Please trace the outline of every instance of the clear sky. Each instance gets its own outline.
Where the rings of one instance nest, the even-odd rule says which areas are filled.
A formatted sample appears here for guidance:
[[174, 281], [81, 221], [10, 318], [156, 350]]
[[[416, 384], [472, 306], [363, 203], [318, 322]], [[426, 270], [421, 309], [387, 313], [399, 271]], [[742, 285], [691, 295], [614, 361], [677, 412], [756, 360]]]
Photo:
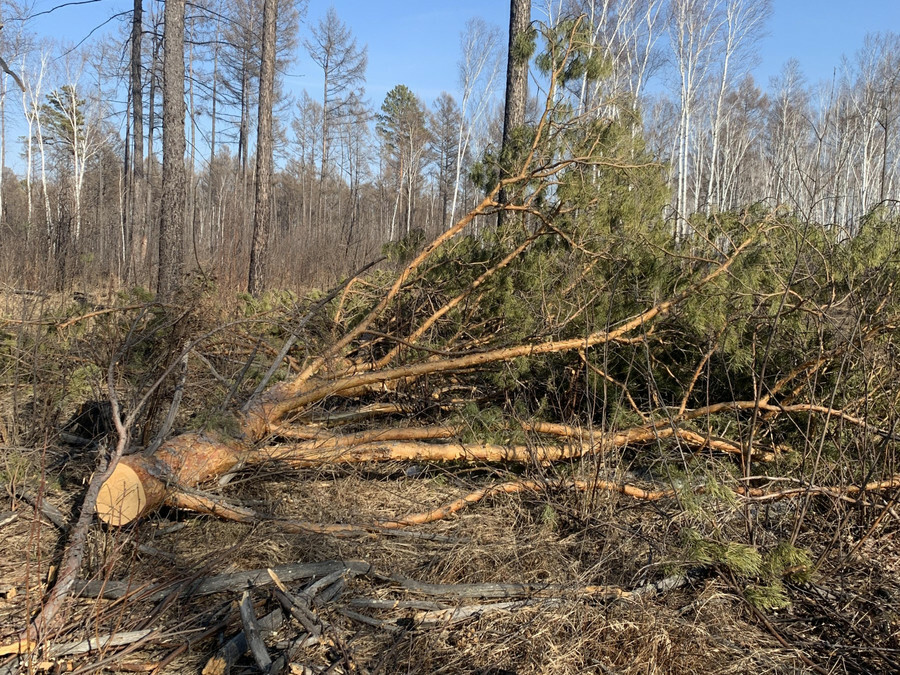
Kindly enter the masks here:
[[[509, 3], [504, 0], [311, 0], [301, 35], [322, 17], [331, 4], [354, 32], [360, 45], [367, 44], [369, 51], [367, 97], [377, 109], [390, 87], [403, 82], [430, 104], [442, 90], [455, 92], [457, 83], [457, 62], [460, 54], [459, 37], [467, 19], [478, 15], [506, 34]], [[768, 34], [759, 47], [760, 64], [754, 72], [760, 85], [765, 86], [770, 76], [778, 73], [785, 61], [792, 57], [797, 58], [809, 81], [830, 80], [843, 54], [850, 55], [860, 48], [866, 32], [889, 31], [900, 32], [900, 0], [774, 0], [774, 12], [768, 26]], [[79, 42], [96, 26], [113, 15], [130, 9], [132, 0], [100, 0], [94, 3], [65, 7], [32, 21], [34, 29], [70, 43]], [[321, 81], [314, 64], [303, 54], [290, 69], [288, 88], [299, 92], [305, 87], [313, 97], [318, 97]], [[64, 0], [35, 0], [34, 13], [51, 8]], [[546, 0], [536, 1], [533, 16], [539, 17], [538, 6], [546, 6]]]

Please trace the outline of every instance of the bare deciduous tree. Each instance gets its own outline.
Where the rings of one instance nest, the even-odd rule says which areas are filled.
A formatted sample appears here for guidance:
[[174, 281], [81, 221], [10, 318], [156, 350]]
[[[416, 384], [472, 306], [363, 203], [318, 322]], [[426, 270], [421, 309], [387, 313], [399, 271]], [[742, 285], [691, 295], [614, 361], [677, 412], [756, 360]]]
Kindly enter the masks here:
[[[721, 15], [714, 0], [672, 0], [669, 38], [678, 75], [680, 114], [677, 141], [677, 185], [675, 198], [676, 220], [676, 238], [684, 238], [688, 233], [687, 217], [688, 213], [688, 189], [692, 170], [691, 159], [693, 136], [694, 112], [697, 96], [708, 76], [713, 60], [715, 47], [722, 24]], [[695, 182], [695, 203], [697, 198]]]
[[486, 115], [494, 94], [494, 88], [499, 75], [501, 62], [499, 30], [480, 19], [469, 19], [461, 37], [462, 56], [459, 62], [459, 83], [461, 91], [461, 100], [460, 107], [463, 118], [459, 126], [455, 162], [456, 173], [454, 181], [452, 204], [450, 210], [450, 220], [455, 221], [460, 188], [460, 182], [463, 160], [469, 149], [474, 129], [480, 124]]
[[329, 146], [334, 127], [342, 124], [350, 117], [352, 101], [360, 96], [368, 60], [366, 46], [359, 48], [349, 28], [338, 16], [334, 7], [330, 7], [325, 16], [311, 31], [311, 37], [302, 42], [312, 59], [323, 71], [323, 116], [321, 146], [321, 180], [325, 180], [330, 159]]
[[711, 131], [711, 146], [707, 188], [707, 214], [721, 202], [721, 169], [719, 155], [722, 129], [726, 113], [724, 104], [726, 94], [733, 80], [738, 78], [753, 61], [752, 47], [759, 42], [766, 21], [771, 12], [771, 0], [726, 0], [724, 11], [724, 23], [721, 47], [718, 51], [720, 55], [719, 71], [717, 79], [715, 102], [712, 112]]

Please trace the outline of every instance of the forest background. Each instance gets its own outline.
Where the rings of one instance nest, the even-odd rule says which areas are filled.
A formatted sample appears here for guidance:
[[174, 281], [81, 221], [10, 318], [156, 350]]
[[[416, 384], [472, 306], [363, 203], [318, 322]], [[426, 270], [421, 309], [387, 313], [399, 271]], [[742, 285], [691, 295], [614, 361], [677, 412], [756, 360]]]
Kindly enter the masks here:
[[[565, 93], [576, 104], [601, 116], [629, 101], [650, 154], [663, 164], [670, 198], [665, 218], [730, 210], [761, 202], [852, 231], [865, 214], [897, 197], [897, 34], [890, 32], [899, 10], [883, 2], [847, 16], [846, 8], [792, 3], [596, 1], [536, 3], [533, 17], [550, 24], [574, 12], [585, 12], [592, 24], [591, 40], [607, 62], [608, 76]], [[355, 37], [354, 13], [297, 3], [279, 7], [273, 242], [265, 262], [281, 288], [325, 284], [375, 258], [383, 245], [419, 228], [429, 238], [478, 201], [479, 191], [471, 179], [472, 168], [500, 139], [506, 50], [504, 6], [489, 19], [449, 17], [445, 8], [402, 20], [403, 2], [363, 18], [366, 30], [385, 40], [370, 47]], [[3, 229], [0, 274], [10, 284], [94, 285], [99, 282], [154, 287], [157, 271], [161, 163], [162, 3], [148, 3], [143, 10], [138, 54], [132, 50], [132, 8], [100, 5], [53, 6], [7, 3], [0, 51], [24, 85], [24, 91], [5, 73], [0, 88], [0, 219]], [[231, 289], [246, 285], [252, 235], [261, 4], [235, 1], [192, 5], [186, 19], [187, 211], [184, 228], [185, 259]], [[442, 46], [437, 65], [412, 50], [424, 37]], [[400, 33], [378, 27], [407, 23], [416, 29], [405, 47]], [[789, 57], [795, 44], [811, 56], [807, 64]], [[541, 83], [533, 81], [532, 122]], [[778, 34], [768, 38], [774, 12]]]
[[[367, 95], [368, 49], [354, 37], [353, 17], [284, 0], [156, 3], [137, 0], [109, 18], [106, 37], [70, 47], [48, 44], [29, 31], [33, 8], [6, 5], [0, 45], [0, 155], [16, 155], [0, 178], [1, 354], [0, 443], [13, 527], [0, 560], [2, 645], [7, 673], [20, 666], [92, 670], [94, 654], [57, 664], [62, 646], [90, 636], [139, 636], [112, 660], [146, 647], [136, 668], [161, 672], [173, 661], [194, 672], [198, 656], [179, 631], [210, 637], [238, 621], [228, 604], [204, 604], [186, 583], [228, 566], [358, 557], [360, 564], [327, 563], [326, 580], [301, 590], [281, 585], [270, 599], [299, 620], [291, 640], [268, 644], [301, 670], [491, 672], [499, 660], [522, 672], [571, 672], [600, 662], [622, 672], [897, 671], [900, 645], [897, 433], [900, 245], [900, 36], [889, 30], [865, 34], [826, 77], [809, 82], [791, 59], [763, 86], [753, 76], [775, 6], [767, 0], [617, 0], [509, 5], [509, 35], [478, 18], [462, 25], [453, 92], [423, 96], [402, 80]], [[315, 66], [319, 86], [289, 95], [299, 53]], [[114, 602], [79, 600], [93, 588], [127, 590]], [[384, 599], [429, 588], [440, 602]], [[219, 673], [241, 654], [216, 653], [206, 666]], [[483, 640], [461, 641], [455, 629], [471, 621]], [[242, 598], [244, 631], [253, 634], [249, 589]], [[516, 601], [460, 606], [459, 597], [490, 597]], [[197, 529], [156, 546], [149, 543], [188, 524]], [[270, 671], [265, 645], [254, 653], [259, 669]], [[490, 624], [495, 612], [507, 617], [502, 632]], [[34, 519], [16, 521], [24, 500]]]

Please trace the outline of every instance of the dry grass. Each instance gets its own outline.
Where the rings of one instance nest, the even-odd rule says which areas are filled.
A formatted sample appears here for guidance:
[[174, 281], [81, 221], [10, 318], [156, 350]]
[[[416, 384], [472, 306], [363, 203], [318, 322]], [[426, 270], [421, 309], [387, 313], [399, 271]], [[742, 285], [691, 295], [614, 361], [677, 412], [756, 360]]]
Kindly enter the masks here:
[[[829, 672], [891, 672], [900, 657], [900, 551], [897, 516], [891, 511], [851, 557], [847, 555], [892, 495], [875, 495], [863, 506], [813, 499], [796, 542], [820, 563], [810, 583], [786, 583], [788, 608], [762, 610], [769, 626], [748, 605], [741, 585], [749, 582], [721, 561], [703, 560], [685, 544], [685, 531], [695, 530], [716, 541], [747, 543], [747, 513], [722, 495], [648, 503], [615, 494], [549, 491], [494, 496], [445, 520], [406, 533], [334, 536], [285, 532], [274, 522], [251, 526], [167, 510], [123, 530], [93, 529], [82, 576], [91, 579], [179, 582], [225, 572], [320, 560], [366, 560], [378, 572], [349, 579], [342, 593], [316, 610], [331, 625], [334, 644], [291, 651], [291, 662], [325, 672], [406, 673], [793, 673], [812, 672], [809, 661]], [[221, 491], [224, 496], [280, 517], [322, 523], [367, 524], [431, 509], [492, 483], [513, 478], [605, 477], [638, 481], [665, 477], [669, 468], [683, 466], [681, 455], [664, 446], [551, 467], [503, 467], [375, 465], [296, 471], [273, 465], [248, 470]], [[102, 393], [72, 377], [79, 366], [107, 358], [109, 336], [95, 326], [57, 338], [39, 324], [9, 323], [2, 327], [13, 346], [2, 366], [0, 475], [11, 490], [22, 487], [41, 494], [69, 517], [78, 507], [96, 453], [62, 446], [54, 434], [79, 400]], [[238, 631], [234, 592], [162, 602], [73, 599], [44, 646], [148, 627], [158, 631], [149, 641], [107, 663], [110, 670], [151, 666], [188, 644], [161, 672], [197, 673], [223, 640]], [[66, 538], [23, 501], [3, 496], [0, 511], [16, 510], [18, 519], [0, 529], [0, 644], [5, 644], [37, 610]], [[563, 585], [555, 600], [488, 613], [455, 625], [416, 626], [412, 609], [351, 608], [353, 598], [435, 601], [386, 580], [391, 574], [438, 584], [526, 583]], [[193, 363], [179, 424], [188, 425], [223, 401], [227, 392], [205, 364]], [[765, 553], [790, 537], [799, 504], [784, 502], [752, 510], [754, 546]], [[238, 327], [217, 336], [205, 353], [220, 375], [234, 379], [252, 353], [253, 345]], [[635, 589], [676, 573], [688, 573], [687, 586], [635, 602], [603, 600], [576, 592], [579, 587], [598, 584]], [[66, 297], [31, 300], [0, 294], [0, 315], [29, 321], [72, 313]], [[96, 673], [112, 652], [62, 658], [59, 667]], [[732, 459], [697, 455], [694, 470], [726, 479]], [[292, 620], [267, 640], [273, 654], [282, 652], [303, 629]], [[209, 307], [191, 319], [196, 326], [225, 324], [239, 310]], [[255, 591], [259, 615], [276, 606], [268, 588]], [[382, 627], [368, 626], [341, 613], [348, 607], [382, 622]], [[227, 626], [198, 641], [203, 630], [224, 621]], [[495, 601], [442, 598], [449, 605]], [[233, 672], [255, 672], [246, 657]], [[146, 426], [150, 437], [165, 407]], [[145, 356], [150, 368], [159, 354]]]
[[[421, 530], [447, 540], [435, 541], [376, 535], [346, 538], [281, 532], [276, 525], [248, 526], [178, 513], [165, 513], [126, 532], [94, 531], [85, 576], [140, 580], [188, 578], [299, 561], [358, 559], [369, 561], [383, 575], [395, 574], [435, 583], [524, 582], [568, 585], [605, 584], [635, 587], [660, 577], [664, 566], [695, 565], [683, 559], [671, 526], [675, 505], [639, 505], [619, 496], [605, 496], [589, 506], [581, 493], [499, 497]], [[786, 649], [752, 616], [739, 592], [711, 570], [693, 577], [688, 587], [638, 602], [611, 602], [570, 595], [557, 602], [494, 613], [456, 625], [423, 629], [410, 626], [411, 610], [359, 610], [402, 630], [395, 634], [355, 622], [339, 613], [351, 598], [417, 598], [371, 575], [352, 579], [340, 598], [321, 609], [321, 614], [343, 638], [343, 652], [359, 672], [460, 673], [680, 673], [807, 672], [792, 649]], [[423, 478], [398, 478], [394, 467], [372, 467], [368, 470], [247, 476], [229, 491], [231, 495], [290, 517], [321, 522], [363, 522], [431, 507], [464, 493], [484, 478], [461, 477], [443, 469]], [[890, 533], [867, 543], [849, 569], [821, 575], [816, 584], [855, 597], [855, 614], [840, 612], [879, 646], [895, 649], [898, 624], [890, 600], [898, 598], [900, 558]], [[34, 608], [44, 587], [38, 581], [58, 551], [59, 533], [31, 517], [33, 510], [20, 503], [21, 518], [4, 529], [0, 553], [0, 585], [15, 585], [19, 594], [0, 604], [0, 618], [7, 638]], [[186, 600], [166, 607], [153, 623], [163, 636], [120, 660], [126, 664], [153, 663], [227, 610], [237, 597], [234, 593]], [[157, 609], [152, 602], [72, 601], [63, 629], [49, 641], [65, 642], [136, 627]], [[769, 616], [799, 639], [792, 644], [828, 667], [827, 642], [848, 642], [848, 628], [818, 622], [809, 593], [798, 588], [792, 595], [793, 608]], [[216, 648], [216, 638], [197, 643], [165, 668], [165, 673], [197, 672]], [[314, 646], [292, 654], [294, 662], [325, 668], [336, 663], [335, 649]], [[56, 491], [48, 497], [65, 512], [73, 507], [77, 493]], [[269, 642], [275, 647], [302, 632], [298, 624], [289, 624]], [[876, 663], [874, 650], [869, 654], [851, 654], [858, 667]], [[75, 667], [86, 667], [101, 656], [73, 658]], [[256, 593], [269, 609], [275, 605], [264, 589]], [[176, 521], [186, 525], [175, 533], [164, 534]], [[236, 672], [253, 672], [248, 661]]]

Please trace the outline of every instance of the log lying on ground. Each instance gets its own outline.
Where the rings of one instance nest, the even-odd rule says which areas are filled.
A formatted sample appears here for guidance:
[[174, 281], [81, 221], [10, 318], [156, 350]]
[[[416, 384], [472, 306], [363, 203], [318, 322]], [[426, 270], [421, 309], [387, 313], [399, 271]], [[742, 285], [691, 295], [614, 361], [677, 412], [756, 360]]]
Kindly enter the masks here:
[[[194, 433], [172, 439], [151, 456], [135, 455], [123, 459], [101, 491], [97, 507], [99, 518], [112, 525], [126, 524], [162, 505], [175, 487], [192, 488], [206, 480], [228, 473], [241, 465], [274, 459], [298, 465], [328, 462], [354, 462], [410, 459], [429, 461], [463, 460], [548, 462], [581, 456], [598, 448], [592, 439], [573, 437], [562, 447], [509, 447], [486, 444], [423, 444], [420, 438], [395, 437], [385, 434], [369, 443], [347, 442], [337, 438], [333, 443], [317, 440], [269, 450], [251, 450], [244, 441], [211, 439]], [[676, 307], [698, 289], [727, 271], [755, 237], [751, 236], [733, 250], [732, 255], [698, 281], [667, 300], [655, 304], [613, 328], [582, 337], [513, 346], [367, 372], [353, 372], [352, 367], [321, 383], [312, 379], [330, 358], [339, 357], [341, 350], [365, 332], [391, 301], [415, 269], [438, 247], [467, 225], [477, 214], [494, 205], [492, 193], [469, 214], [427, 246], [397, 277], [391, 288], [362, 321], [293, 380], [273, 386], [243, 407], [240, 414], [241, 436], [256, 444], [277, 433], [288, 417], [337, 394], [362, 391], [387, 384], [467, 370], [520, 358], [570, 351], [579, 351], [620, 340]], [[614, 435], [613, 439], [598, 445], [603, 447], [654, 441], [676, 433], [675, 428], [641, 427]], [[679, 432], [681, 442], [711, 446], [713, 442], [689, 431]]]
[[[117, 526], [125, 525], [151, 512], [165, 503], [175, 506], [185, 506], [183, 491], [230, 472], [241, 466], [260, 464], [273, 461], [297, 467], [391, 461], [424, 461], [439, 462], [462, 461], [533, 463], [542, 464], [575, 459], [604, 450], [673, 439], [696, 449], [709, 448], [735, 454], [740, 454], [740, 446], [724, 440], [710, 439], [698, 433], [673, 427], [637, 427], [611, 434], [583, 434], [571, 427], [542, 423], [529, 427], [532, 432], [567, 437], [562, 444], [506, 445], [484, 443], [426, 442], [430, 440], [448, 439], [456, 430], [446, 426], [382, 429], [274, 446], [253, 450], [240, 441], [188, 434], [173, 438], [152, 455], [138, 454], [123, 458], [103, 487], [98, 498], [97, 511], [99, 518], [106, 523]], [[771, 454], [758, 454], [760, 460], [772, 459]]]
[[236, 440], [220, 440], [198, 434], [183, 434], [164, 444], [152, 455], [136, 454], [123, 458], [117, 465], [107, 481], [102, 485], [97, 501], [97, 515], [104, 522], [114, 525], [126, 524], [161, 506], [169, 493], [171, 484], [193, 486], [221, 475], [238, 466], [248, 451], [248, 447]]
[[[88, 581], [84, 580], [75, 582], [73, 589], [75, 596], [110, 599], [114, 600], [139, 594], [142, 600], [154, 602], [164, 599], [173, 591], [173, 584], [168, 582], [144, 586], [132, 581], [100, 580]], [[273, 581], [267, 567], [231, 573], [226, 573], [199, 579], [179, 590], [180, 597], [192, 597], [217, 593], [239, 591], [249, 588], [257, 588], [271, 585]], [[371, 565], [363, 561], [349, 560], [345, 561], [330, 560], [321, 562], [305, 563], [288, 563], [271, 568], [283, 582], [291, 582], [302, 579], [315, 578], [319, 579], [335, 573], [354, 575], [367, 574], [371, 571]]]

